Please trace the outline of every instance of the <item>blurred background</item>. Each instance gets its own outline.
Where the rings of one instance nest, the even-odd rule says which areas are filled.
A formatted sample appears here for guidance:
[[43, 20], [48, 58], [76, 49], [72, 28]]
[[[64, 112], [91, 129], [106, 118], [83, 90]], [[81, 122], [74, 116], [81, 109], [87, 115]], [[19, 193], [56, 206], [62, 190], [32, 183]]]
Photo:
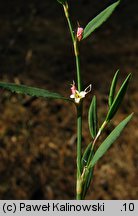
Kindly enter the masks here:
[[[8, 91], [0, 90], [0, 199], [75, 199], [76, 143], [76, 133], [75, 110], [72, 105], [59, 100], [55, 101], [54, 100], [48, 101], [43, 99], [31, 98], [27, 96], [12, 94]], [[122, 119], [132, 112], [135, 112], [133, 119], [128, 125], [121, 136], [107, 153], [98, 163], [95, 169], [94, 179], [86, 199], [138, 199], [137, 171], [138, 161], [138, 129], [137, 131], [138, 113], [137, 109], [138, 103], [138, 63], [137, 59], [138, 53], [138, 4], [137, 0], [123, 0], [120, 5], [109, 20], [91, 36], [81, 44], [81, 58], [82, 74], [84, 82], [84, 88], [92, 82], [92, 92], [85, 101], [84, 108], [83, 149], [90, 142], [90, 136], [87, 122], [88, 108], [93, 94], [97, 95], [98, 105], [99, 126], [102, 122], [107, 112], [107, 102], [110, 84], [113, 76], [117, 69], [120, 68], [120, 76], [118, 84], [118, 88], [129, 72], [132, 72], [133, 76], [127, 93], [120, 109], [111, 123], [99, 141], [99, 144]], [[70, 93], [70, 85], [75, 77], [75, 65], [71, 40], [65, 19], [63, 15], [63, 10], [56, 0], [31, 0], [27, 1], [19, 0], [6, 0], [0, 2], [0, 80], [40, 87], [60, 93], [65, 96], [69, 97]], [[95, 16], [114, 1], [110, 0], [96, 1], [98, 0], [69, 0], [71, 13], [73, 18], [74, 30], [77, 28], [77, 20], [83, 27]]]

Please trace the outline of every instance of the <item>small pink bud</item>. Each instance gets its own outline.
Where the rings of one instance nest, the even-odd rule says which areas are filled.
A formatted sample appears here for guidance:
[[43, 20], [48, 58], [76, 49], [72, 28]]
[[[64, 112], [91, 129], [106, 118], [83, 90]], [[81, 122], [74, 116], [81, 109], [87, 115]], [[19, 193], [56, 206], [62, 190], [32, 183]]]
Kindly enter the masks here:
[[73, 83], [71, 89], [72, 94], [75, 94], [76, 90], [75, 82], [73, 80]]
[[83, 28], [82, 27], [78, 27], [77, 32], [77, 38], [80, 42], [82, 40], [83, 34]]

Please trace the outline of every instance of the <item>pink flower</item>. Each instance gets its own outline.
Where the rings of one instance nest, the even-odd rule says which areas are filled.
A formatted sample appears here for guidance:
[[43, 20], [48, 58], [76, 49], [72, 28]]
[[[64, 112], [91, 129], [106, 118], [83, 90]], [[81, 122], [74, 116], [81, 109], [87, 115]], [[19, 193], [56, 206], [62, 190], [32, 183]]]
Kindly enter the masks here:
[[80, 100], [86, 96], [86, 94], [88, 94], [91, 90], [91, 84], [83, 91], [79, 92], [76, 88], [74, 80], [71, 88], [71, 93], [70, 98], [74, 99], [75, 101], [75, 103], [79, 104]]
[[74, 80], [73, 83], [71, 86], [72, 86], [71, 89], [71, 93], [74, 95], [77, 89], [76, 88]]
[[80, 42], [82, 40], [83, 34], [83, 28], [82, 27], [78, 27], [77, 32], [77, 38]]

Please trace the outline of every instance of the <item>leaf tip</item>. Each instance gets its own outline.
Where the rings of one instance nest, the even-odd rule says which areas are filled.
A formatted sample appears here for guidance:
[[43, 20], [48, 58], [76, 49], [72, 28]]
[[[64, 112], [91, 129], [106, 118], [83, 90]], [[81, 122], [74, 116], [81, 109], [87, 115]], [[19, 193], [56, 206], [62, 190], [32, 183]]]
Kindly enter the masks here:
[[134, 114], [134, 113], [133, 111], [130, 115], [130, 118], [132, 118]]

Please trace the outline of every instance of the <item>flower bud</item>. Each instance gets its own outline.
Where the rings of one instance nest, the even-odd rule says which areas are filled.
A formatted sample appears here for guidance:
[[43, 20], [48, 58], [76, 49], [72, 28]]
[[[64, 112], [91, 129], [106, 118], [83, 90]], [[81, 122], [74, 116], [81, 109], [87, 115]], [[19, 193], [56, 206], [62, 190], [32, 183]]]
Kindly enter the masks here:
[[73, 80], [73, 83], [71, 89], [72, 94], [75, 94], [76, 90], [75, 82]]
[[82, 27], [78, 27], [77, 32], [77, 37], [78, 41], [81, 41], [83, 36], [83, 28]]

